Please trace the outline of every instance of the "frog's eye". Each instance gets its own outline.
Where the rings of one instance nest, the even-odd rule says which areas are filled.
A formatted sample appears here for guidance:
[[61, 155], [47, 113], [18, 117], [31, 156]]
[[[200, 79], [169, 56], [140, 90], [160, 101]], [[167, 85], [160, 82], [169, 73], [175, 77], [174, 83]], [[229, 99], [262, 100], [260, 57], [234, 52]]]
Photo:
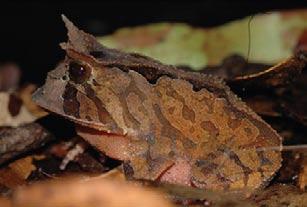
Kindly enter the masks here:
[[88, 67], [81, 64], [77, 62], [70, 62], [68, 68], [69, 66], [69, 75], [70, 79], [76, 83], [80, 84], [86, 81], [90, 78], [91, 73], [91, 69]]

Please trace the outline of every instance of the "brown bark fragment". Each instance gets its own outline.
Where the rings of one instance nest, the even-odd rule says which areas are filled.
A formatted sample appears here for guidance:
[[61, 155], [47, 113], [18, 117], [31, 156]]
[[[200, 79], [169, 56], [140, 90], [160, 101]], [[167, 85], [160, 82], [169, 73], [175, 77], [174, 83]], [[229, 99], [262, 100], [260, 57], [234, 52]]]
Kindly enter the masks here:
[[0, 165], [7, 161], [14, 158], [19, 155], [26, 152], [40, 147], [44, 145], [48, 141], [52, 139], [52, 135], [45, 129], [37, 123], [31, 123], [15, 128], [7, 127], [0, 129]]

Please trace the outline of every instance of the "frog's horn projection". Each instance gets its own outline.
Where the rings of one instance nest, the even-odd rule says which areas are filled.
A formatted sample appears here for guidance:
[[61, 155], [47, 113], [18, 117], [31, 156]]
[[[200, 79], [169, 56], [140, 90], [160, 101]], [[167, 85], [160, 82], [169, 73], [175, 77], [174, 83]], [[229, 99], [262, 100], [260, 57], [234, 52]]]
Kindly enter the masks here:
[[99, 58], [101, 62], [102, 61], [113, 61], [118, 62], [119, 60], [125, 62], [130, 62], [134, 60], [139, 63], [138, 59], [133, 56], [126, 53], [123, 53], [116, 49], [107, 48], [97, 41], [95, 37], [94, 36], [83, 31], [79, 29], [64, 15], [62, 15], [62, 18], [68, 31], [68, 41], [65, 43], [61, 43], [60, 46], [65, 50], [67, 50], [71, 49], [84, 55], [91, 56], [96, 56], [93, 58]]
[[65, 43], [61, 43], [60, 45], [65, 51], [70, 49], [87, 56], [91, 56], [94, 58], [99, 59], [100, 62], [106, 62], [110, 63], [111, 62], [120, 63], [124, 65], [131, 65], [131, 63], [138, 66], [143, 65], [148, 65], [153, 68], [162, 67], [166, 67], [158, 61], [152, 59], [148, 57], [145, 57], [139, 54], [131, 54], [122, 52], [119, 50], [106, 47], [99, 43], [94, 36], [83, 31], [79, 29], [64, 15], [62, 15], [62, 18], [68, 31], [68, 41]]
[[91, 51], [100, 51], [108, 49], [106, 48], [99, 43], [94, 36], [84, 32], [76, 27], [66, 16], [62, 14], [62, 20], [63, 20], [68, 31], [68, 39], [67, 43], [61, 43], [61, 47], [64, 49], [73, 49], [78, 52], [86, 54], [90, 54]]

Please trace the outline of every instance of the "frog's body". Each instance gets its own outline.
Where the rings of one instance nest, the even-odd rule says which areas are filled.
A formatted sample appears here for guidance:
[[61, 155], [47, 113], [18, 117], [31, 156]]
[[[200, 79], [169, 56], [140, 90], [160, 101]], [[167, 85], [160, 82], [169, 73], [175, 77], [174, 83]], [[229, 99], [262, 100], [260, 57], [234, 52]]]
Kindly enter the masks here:
[[70, 119], [78, 124], [77, 130], [78, 134], [101, 151], [112, 157], [124, 161], [125, 174], [135, 179], [157, 180], [212, 189], [257, 189], [273, 176], [280, 166], [281, 162], [281, 156], [280, 151], [260, 151], [256, 149], [274, 146], [281, 146], [280, 136], [267, 124], [233, 94], [223, 82], [217, 78], [179, 70], [171, 66], [164, 65], [152, 59], [136, 54], [129, 54], [106, 48], [97, 43], [94, 37], [79, 30], [70, 22], [64, 18], [68, 30], [69, 42], [61, 46], [67, 51], [67, 58], [54, 70], [49, 73], [45, 85], [34, 94], [34, 100], [43, 107]]

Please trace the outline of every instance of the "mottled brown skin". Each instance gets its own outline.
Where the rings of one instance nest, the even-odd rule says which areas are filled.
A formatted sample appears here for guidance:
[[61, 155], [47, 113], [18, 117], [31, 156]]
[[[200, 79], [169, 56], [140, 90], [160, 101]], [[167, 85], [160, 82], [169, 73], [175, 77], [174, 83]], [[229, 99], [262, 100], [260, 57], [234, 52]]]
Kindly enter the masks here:
[[[123, 161], [126, 176], [132, 178], [181, 184], [216, 190], [246, 190], [253, 191], [264, 185], [274, 174], [279, 169], [281, 162], [281, 151], [257, 151], [257, 148], [276, 146], [281, 146], [281, 138], [275, 131], [241, 101], [236, 97], [222, 81], [211, 76], [178, 70], [172, 66], [168, 66], [149, 58], [136, 54], [130, 54], [107, 48], [97, 43], [94, 37], [79, 30], [64, 17], [68, 31], [69, 41], [62, 45], [67, 54], [65, 60], [49, 73], [45, 85], [34, 94], [33, 98], [40, 106], [70, 119], [76, 123], [78, 134], [101, 151], [110, 156]], [[80, 76], [81, 82], [70, 70], [75, 63], [87, 71]]]

